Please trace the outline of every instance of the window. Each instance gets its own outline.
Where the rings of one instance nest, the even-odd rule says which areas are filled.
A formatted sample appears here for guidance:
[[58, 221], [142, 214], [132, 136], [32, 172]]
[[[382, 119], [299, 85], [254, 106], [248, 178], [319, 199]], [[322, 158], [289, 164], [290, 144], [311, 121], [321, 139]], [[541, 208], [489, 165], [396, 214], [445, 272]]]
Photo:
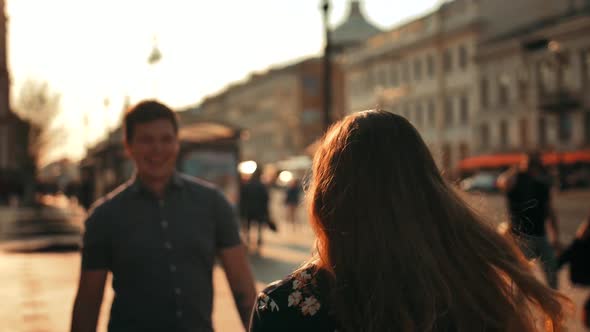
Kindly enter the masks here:
[[508, 145], [508, 125], [506, 121], [504, 120], [503, 119], [500, 123], [500, 143], [501, 147], [507, 147]]
[[589, 88], [590, 86], [590, 50], [587, 50], [582, 52], [582, 65], [583, 79], [583, 83], [585, 88]]
[[390, 78], [392, 86], [398, 86], [399, 84], [399, 80], [397, 68], [393, 65], [392, 64], [390, 71]]
[[8, 138], [8, 129], [5, 125], [1, 124], [0, 125], [0, 167], [4, 168], [8, 167], [8, 145], [9, 147]]
[[480, 138], [481, 146], [483, 149], [488, 148], [490, 143], [490, 132], [488, 123], [484, 123], [480, 125], [480, 131], [479, 129], [480, 134]]
[[443, 63], [444, 71], [447, 73], [451, 72], [453, 68], [452, 69], [453, 63], [452, 58], [452, 54], [450, 49], [448, 49], [444, 52], [443, 57]]
[[305, 93], [309, 96], [313, 97], [318, 95], [319, 93], [320, 85], [317, 77], [309, 75], [307, 75], [303, 77], [303, 86]]
[[423, 125], [423, 121], [422, 106], [420, 102], [417, 102], [415, 106], [415, 120], [416, 126], [421, 126]]
[[357, 94], [356, 85], [356, 81], [355, 83], [352, 79], [347, 86], [348, 87], [348, 91], [349, 95], [353, 96]]
[[403, 112], [403, 116], [409, 121], [411, 121], [411, 113], [410, 104], [408, 103], [404, 105]]
[[469, 149], [468, 145], [464, 142], [461, 142], [459, 145], [459, 160], [462, 160], [468, 157], [469, 155]]
[[379, 85], [382, 86], [387, 86], [387, 75], [386, 71], [383, 70], [383, 68], [380, 68], [378, 72], [379, 80]]
[[433, 78], [435, 74], [435, 68], [434, 59], [432, 55], [428, 55], [427, 58], [427, 74], [429, 78]]
[[480, 97], [481, 107], [483, 108], [487, 108], [489, 104], [489, 87], [488, 80], [484, 78], [483, 78], [480, 83]]
[[422, 73], [422, 64], [421, 59], [416, 59], [414, 63], [414, 77], [415, 81], [419, 81], [421, 79]]
[[519, 133], [520, 137], [521, 147], [525, 148], [528, 147], [529, 143], [528, 138], [529, 133], [528, 132], [528, 122], [526, 118], [522, 118], [519, 122]]
[[409, 84], [410, 76], [408, 63], [404, 61], [402, 64], [402, 82], [407, 84], [408, 82]]
[[451, 168], [451, 149], [449, 144], [444, 144], [442, 147], [442, 160], [443, 172], [449, 171]]
[[428, 122], [433, 129], [435, 126], [435, 110], [436, 110], [434, 101], [432, 100], [431, 99], [428, 103]]
[[316, 123], [320, 121], [321, 120], [321, 116], [322, 114], [319, 109], [311, 108], [309, 109], [305, 109], [302, 113], [301, 119], [303, 124], [308, 125]]
[[467, 95], [460, 98], [460, 118], [461, 124], [466, 125], [468, 124], [469, 120], [469, 108]]
[[501, 75], [498, 81], [498, 102], [500, 106], [504, 106], [508, 105], [509, 97], [509, 80], [507, 75]]
[[445, 121], [444, 122], [446, 127], [449, 127], [453, 125], [454, 119], [453, 101], [452, 98], [448, 98], [445, 102], [444, 117]]
[[459, 49], [459, 67], [462, 69], [466, 69], [468, 64], [468, 52], [466, 46], [461, 46]]
[[547, 129], [546, 120], [544, 117], [540, 117], [538, 121], [538, 135], [539, 145], [543, 147], [547, 145]]
[[518, 97], [521, 102], [526, 102], [528, 98], [528, 84], [526, 80], [522, 79], [521, 78], [518, 82]]
[[572, 125], [573, 127], [572, 121], [571, 114], [570, 114], [562, 112], [558, 114], [559, 128], [559, 138], [562, 142], [567, 143], [571, 139], [572, 135]]
[[365, 90], [371, 90], [372, 88], [372, 71], [368, 71], [365, 75]]

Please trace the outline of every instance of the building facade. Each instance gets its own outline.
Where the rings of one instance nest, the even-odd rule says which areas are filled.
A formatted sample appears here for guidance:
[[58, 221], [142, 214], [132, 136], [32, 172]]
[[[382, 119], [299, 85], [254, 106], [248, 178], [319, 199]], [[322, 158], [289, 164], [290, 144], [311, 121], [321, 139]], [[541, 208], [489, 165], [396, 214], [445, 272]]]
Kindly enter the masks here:
[[[180, 113], [181, 121], [185, 124], [198, 120], [215, 121], [242, 128], [241, 158], [245, 160], [254, 160], [263, 164], [275, 162], [303, 152], [305, 148], [321, 135], [323, 130], [321, 82], [322, 61], [318, 58], [311, 58], [293, 64], [250, 76], [246, 81], [232, 85], [218, 94], [207, 98], [193, 110]], [[332, 96], [334, 109], [332, 116], [336, 118], [342, 115], [343, 104], [341, 72], [336, 67], [333, 71], [334, 92]]]
[[530, 149], [537, 149], [559, 151], [569, 151], [583, 149], [590, 146], [590, 4], [571, 12], [519, 29], [480, 44], [477, 60], [480, 75], [477, 82], [479, 93], [479, 114], [475, 122], [475, 134], [474, 139], [476, 153], [509, 152]]
[[[273, 163], [297, 155], [306, 154], [306, 148], [312, 145], [324, 132], [323, 58], [311, 57], [289, 65], [273, 68], [265, 72], [251, 75], [246, 81], [232, 85], [221, 92], [204, 100], [201, 104], [181, 113], [180, 117], [185, 123], [195, 120], [211, 120], [225, 123], [243, 129], [241, 152], [243, 160], [254, 160], [262, 164]], [[364, 43], [368, 39], [381, 31], [367, 20], [363, 14], [361, 2], [357, 0], [350, 0], [348, 16], [330, 32], [333, 54], [337, 56]], [[346, 108], [344, 95], [345, 89], [342, 70], [337, 62], [332, 62], [331, 73], [331, 105], [330, 116], [332, 120], [341, 119]]]
[[[441, 168], [451, 172], [462, 159], [472, 155], [497, 151], [495, 141], [502, 132], [514, 132], [514, 137], [519, 136], [520, 118], [505, 110], [504, 104], [495, 105], [495, 109], [482, 106], [487, 98], [491, 100], [499, 94], [501, 98], [510, 98], [517, 89], [515, 74], [528, 59], [506, 53], [506, 43], [512, 45], [520, 42], [508, 37], [521, 30], [526, 31], [548, 24], [559, 18], [568, 22], [575, 18], [580, 25], [588, 0], [549, 0], [540, 2], [533, 0], [520, 0], [516, 2], [507, 0], [455, 0], [443, 4], [431, 12], [419, 18], [372, 37], [361, 47], [345, 53], [339, 58], [345, 75], [347, 113], [378, 107], [384, 108], [407, 118], [416, 126], [433, 152]], [[578, 39], [577, 50], [583, 50], [589, 37], [579, 31], [580, 26], [571, 27], [572, 33]], [[526, 112], [533, 114], [539, 106], [531, 100]], [[525, 145], [513, 144], [513, 148], [535, 147], [532, 140]], [[496, 125], [501, 117], [507, 124]], [[492, 86], [488, 93], [485, 84]], [[536, 30], [529, 35], [544, 32]], [[533, 89], [532, 81], [527, 87]], [[497, 93], [500, 81], [501, 92]], [[538, 79], [531, 75], [530, 80]], [[488, 81], [492, 75], [493, 83]]]

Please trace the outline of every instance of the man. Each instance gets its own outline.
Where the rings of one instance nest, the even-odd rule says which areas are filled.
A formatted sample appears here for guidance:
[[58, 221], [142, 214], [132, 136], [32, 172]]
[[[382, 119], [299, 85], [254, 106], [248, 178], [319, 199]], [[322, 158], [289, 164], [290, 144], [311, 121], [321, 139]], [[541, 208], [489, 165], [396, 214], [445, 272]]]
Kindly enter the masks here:
[[219, 191], [197, 180], [177, 173], [175, 169], [179, 148], [177, 120], [173, 111], [157, 101], [143, 101], [126, 113], [124, 120], [126, 150], [134, 162], [136, 171], [133, 179], [97, 203], [86, 222], [79, 286], [73, 310], [72, 332], [95, 331], [108, 272], [112, 273], [112, 284], [115, 294], [111, 309], [109, 331], [212, 331], [211, 313], [212, 309], [212, 271], [216, 255], [224, 269], [243, 323], [246, 328], [256, 294], [252, 274], [247, 260], [246, 251], [239, 236], [238, 225], [231, 207]]
[[[524, 254], [530, 259], [539, 257], [548, 283], [552, 288], [557, 289], [557, 263], [554, 248], [559, 246], [559, 233], [558, 222], [552, 205], [551, 188], [550, 182], [546, 177], [540, 154], [530, 153], [524, 157], [518, 169], [514, 168], [502, 174], [498, 179], [498, 187], [506, 193], [511, 223], [511, 231], [522, 241]], [[553, 232], [553, 244], [548, 241], [546, 230], [546, 222], [548, 218]]]

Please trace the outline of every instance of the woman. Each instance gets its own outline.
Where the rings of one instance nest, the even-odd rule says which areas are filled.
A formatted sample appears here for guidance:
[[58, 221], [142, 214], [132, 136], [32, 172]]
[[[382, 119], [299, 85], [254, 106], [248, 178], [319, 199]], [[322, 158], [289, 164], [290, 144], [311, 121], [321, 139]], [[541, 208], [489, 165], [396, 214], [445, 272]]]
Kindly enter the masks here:
[[240, 188], [240, 213], [242, 218], [245, 222], [246, 230], [246, 244], [249, 245], [250, 233], [251, 227], [254, 223], [258, 225], [257, 246], [257, 250], [260, 250], [263, 242], [262, 233], [263, 226], [267, 225], [273, 231], [277, 231], [276, 224], [271, 220], [269, 210], [269, 193], [267, 187], [261, 180], [262, 174], [261, 170], [258, 167], [251, 176]]
[[289, 183], [285, 192], [285, 196], [284, 203], [286, 210], [287, 216], [287, 220], [292, 226], [294, 232], [296, 228], [296, 216], [297, 208], [299, 204], [301, 190], [299, 181], [296, 179], [292, 179]]
[[498, 234], [467, 206], [442, 178], [426, 146], [415, 129], [402, 117], [383, 111], [366, 111], [349, 116], [331, 128], [315, 155], [310, 196], [310, 220], [317, 237], [317, 256], [289, 277], [271, 285], [259, 295], [251, 320], [250, 331], [364, 331], [536, 331], [539, 323], [560, 330], [563, 318], [561, 301], [567, 300], [535, 279], [526, 261], [514, 243]]

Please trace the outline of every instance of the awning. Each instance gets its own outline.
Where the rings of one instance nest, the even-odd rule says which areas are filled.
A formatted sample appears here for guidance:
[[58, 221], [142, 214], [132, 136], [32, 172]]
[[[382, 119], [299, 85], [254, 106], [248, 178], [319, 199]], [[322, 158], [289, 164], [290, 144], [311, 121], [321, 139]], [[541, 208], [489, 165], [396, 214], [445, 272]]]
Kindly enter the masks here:
[[[461, 161], [458, 166], [460, 171], [467, 171], [479, 169], [490, 169], [514, 166], [519, 164], [523, 157], [523, 153], [511, 153], [507, 154], [499, 154], [483, 155], [467, 158]], [[590, 149], [586, 150], [582, 150], [566, 152], [547, 152], [543, 153], [542, 158], [544, 165], [551, 166], [561, 164], [590, 163]]]
[[202, 143], [227, 139], [235, 139], [240, 136], [240, 129], [223, 124], [214, 122], [197, 122], [182, 127], [180, 128], [179, 135], [181, 141], [191, 143]]

